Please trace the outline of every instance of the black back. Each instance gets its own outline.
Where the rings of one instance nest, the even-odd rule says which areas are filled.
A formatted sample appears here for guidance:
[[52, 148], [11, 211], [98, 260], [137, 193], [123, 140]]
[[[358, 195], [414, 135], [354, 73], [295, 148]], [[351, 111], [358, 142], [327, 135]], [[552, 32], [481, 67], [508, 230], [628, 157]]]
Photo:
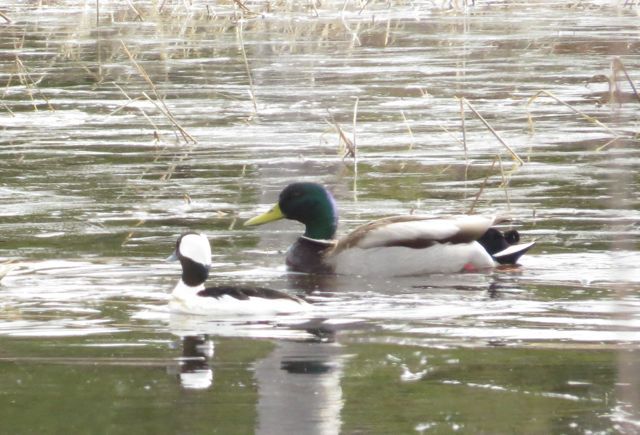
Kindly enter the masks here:
[[198, 292], [198, 296], [205, 297], [212, 297], [218, 299], [226, 295], [239, 300], [248, 300], [250, 297], [266, 299], [285, 299], [300, 303], [303, 301], [296, 297], [287, 294], [283, 292], [271, 289], [258, 287], [243, 287], [221, 286], [203, 289], [205, 290]]

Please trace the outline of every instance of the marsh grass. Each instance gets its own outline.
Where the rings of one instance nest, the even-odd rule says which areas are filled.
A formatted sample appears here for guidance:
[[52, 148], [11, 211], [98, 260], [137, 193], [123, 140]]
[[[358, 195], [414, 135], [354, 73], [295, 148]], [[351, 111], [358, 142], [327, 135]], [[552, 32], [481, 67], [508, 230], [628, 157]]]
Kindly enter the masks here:
[[[616, 57], [610, 61], [610, 76], [600, 74], [593, 76], [587, 83], [587, 87], [590, 83], [599, 82], [604, 82], [608, 84], [608, 89], [605, 95], [596, 102], [599, 104], [604, 104], [621, 105], [626, 102], [640, 102], [640, 96], [634, 83], [620, 58]], [[567, 108], [582, 119], [604, 130], [612, 136], [602, 145], [596, 148], [595, 151], [599, 152], [617, 143], [622, 139], [626, 139], [633, 140], [637, 139], [639, 132], [628, 129], [621, 130], [612, 128], [596, 117], [576, 108], [572, 105], [564, 101], [549, 90], [540, 90], [530, 97], [527, 101], [526, 105], [529, 130], [531, 135], [535, 134], [535, 129], [534, 120], [531, 109], [532, 104], [543, 97], [549, 98], [559, 104]], [[620, 88], [620, 75], [622, 75], [630, 87], [632, 92], [623, 92]]]
[[38, 112], [38, 103], [34, 97], [35, 94], [44, 100], [47, 108], [51, 111], [55, 111], [48, 97], [40, 90], [38, 85], [42, 81], [43, 76], [36, 80], [32, 76], [31, 70], [24, 64], [19, 55], [16, 55], [15, 60], [15, 73], [9, 76], [3, 97], [6, 95], [11, 86], [12, 80], [15, 74], [20, 85], [24, 87], [31, 102], [34, 111]]

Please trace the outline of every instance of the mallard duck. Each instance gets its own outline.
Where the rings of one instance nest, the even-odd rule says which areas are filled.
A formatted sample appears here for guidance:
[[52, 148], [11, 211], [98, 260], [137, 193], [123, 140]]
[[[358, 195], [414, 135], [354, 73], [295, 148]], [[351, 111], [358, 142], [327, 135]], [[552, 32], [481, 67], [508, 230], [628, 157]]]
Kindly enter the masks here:
[[170, 304], [171, 311], [193, 314], [212, 315], [268, 315], [303, 312], [309, 310], [312, 306], [302, 299], [276, 290], [258, 287], [243, 287], [227, 286], [205, 287], [204, 283], [208, 277], [211, 264], [211, 249], [208, 239], [204, 234], [194, 233], [185, 233], [178, 238], [175, 251], [167, 260], [179, 260], [182, 266], [182, 277], [172, 292]]
[[519, 244], [520, 236], [517, 230], [511, 230], [502, 232], [495, 228], [489, 228], [485, 233], [478, 241], [493, 258], [500, 264], [516, 264], [519, 258], [536, 243], [534, 242]]
[[[395, 276], [484, 270], [495, 266], [494, 258], [504, 258], [500, 250], [488, 251], [477, 241], [501, 219], [476, 215], [463, 215], [447, 218], [413, 215], [388, 217], [370, 222], [359, 227], [343, 238], [334, 239], [338, 223], [338, 215], [335, 200], [326, 188], [316, 183], [302, 182], [288, 185], [280, 194], [278, 202], [268, 211], [245, 222], [246, 226], [258, 225], [284, 218], [298, 221], [305, 225], [304, 234], [287, 250], [286, 263], [289, 269], [300, 272]], [[532, 244], [508, 246], [512, 252], [509, 258], [515, 262]]]

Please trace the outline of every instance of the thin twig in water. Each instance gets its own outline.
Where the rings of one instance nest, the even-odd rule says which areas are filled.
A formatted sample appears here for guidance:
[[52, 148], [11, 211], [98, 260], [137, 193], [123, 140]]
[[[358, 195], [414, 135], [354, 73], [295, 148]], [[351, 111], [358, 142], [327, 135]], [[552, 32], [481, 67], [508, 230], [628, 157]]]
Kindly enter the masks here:
[[130, 60], [134, 65], [141, 77], [148, 83], [157, 99], [159, 100], [160, 98], [155, 85], [149, 76], [144, 69], [135, 59], [125, 44], [124, 41], [120, 40], [122, 46], [125, 52]]
[[16, 55], [16, 64], [18, 71], [18, 76], [20, 80], [26, 88], [30, 91], [29, 93], [35, 111], [38, 111], [35, 101], [31, 92], [34, 88], [37, 92], [43, 99], [46, 103], [50, 111], [55, 111], [49, 100], [43, 92], [38, 88], [38, 84], [42, 79], [42, 78], [37, 82], [33, 80], [28, 69], [24, 64], [20, 58]]
[[510, 197], [509, 195], [508, 188], [509, 180], [505, 175], [504, 169], [503, 167], [502, 160], [499, 154], [498, 153], [497, 157], [499, 164], [500, 174], [501, 172], [502, 183], [501, 183], [504, 189], [505, 195], [506, 198], [508, 211], [511, 211]]
[[517, 162], [522, 166], [524, 162], [515, 152], [501, 137], [493, 128], [471, 104], [468, 100], [463, 97], [462, 99], [474, 114], [478, 117], [500, 143], [507, 149], [514, 159]]
[[15, 115], [13, 111], [11, 110], [9, 106], [8, 106], [4, 103], [2, 103], [2, 105], [8, 112], [12, 117], [15, 117]]
[[340, 145], [344, 144], [344, 154], [342, 158], [343, 161], [348, 157], [356, 158], [356, 151], [353, 143], [350, 138], [348, 138], [344, 131], [334, 118], [332, 114], [328, 111], [331, 121], [325, 120], [329, 125], [332, 125], [337, 132], [339, 136], [339, 143]]
[[[118, 88], [123, 95], [128, 99], [128, 103], [113, 111], [108, 116], [112, 115], [132, 102], [141, 100], [145, 96], [142, 96], [132, 99], [118, 84], [114, 82], [114, 86]], [[159, 137], [159, 128], [141, 107], [136, 107], [145, 118], [152, 126], [154, 129], [154, 136]]]
[[144, 20], [141, 13], [140, 13], [130, 0], [127, 0], [127, 1], [129, 5], [136, 15], [138, 17], [136, 17], [139, 21], [143, 22]]
[[480, 188], [473, 201], [469, 210], [468, 210], [467, 214], [472, 214], [479, 199], [487, 183], [489, 177], [490, 177], [497, 160], [497, 158], [494, 158], [494, 159], [487, 175], [483, 181]]
[[465, 113], [464, 109], [463, 100], [464, 99], [459, 99], [460, 107], [461, 126], [462, 134], [462, 143], [464, 151], [465, 161], [468, 165], [468, 151], [466, 139]]
[[391, 18], [390, 14], [388, 15], [385, 33], [384, 43], [384, 47], [387, 47], [388, 45], [390, 33]]
[[254, 108], [254, 112], [257, 116], [258, 111], [254, 87], [253, 80], [250, 68], [245, 49], [244, 45], [243, 34], [243, 22], [241, 19], [238, 24], [237, 31], [240, 47], [248, 78], [249, 84], [249, 91], [250, 95]]
[[[528, 112], [528, 122], [530, 126], [530, 131], [533, 135], [533, 119], [530, 111], [528, 110], [530, 105], [541, 96], [546, 96], [554, 100], [564, 106], [568, 108], [574, 113], [580, 116], [589, 122], [597, 125], [613, 135], [615, 139], [605, 144], [607, 145], [616, 141], [614, 140], [622, 136], [610, 128], [597, 119], [574, 108], [574, 107], [563, 101], [550, 92], [545, 90], [537, 91], [532, 97], [530, 97], [526, 105]], [[606, 146], [601, 146], [598, 150], [602, 149]]]
[[441, 124], [438, 124], [438, 127], [446, 133], [447, 133], [450, 138], [458, 143], [462, 145], [464, 145], [462, 141], [451, 132], [448, 128]]
[[356, 98], [353, 111], [353, 135], [352, 133], [353, 140], [352, 138], [354, 159], [357, 158], [357, 148], [356, 133], [357, 115], [358, 109], [359, 99], [357, 96]]
[[[165, 104], [164, 105], [162, 100], [154, 100], [149, 95], [142, 91], [143, 96], [149, 101], [156, 106], [157, 109], [173, 124], [183, 137], [186, 143], [190, 141], [194, 144], [198, 142], [182, 127], [168, 110]], [[159, 101], [162, 105], [162, 106], [157, 102]]]
[[353, 191], [354, 193], [354, 201], [357, 201], [357, 189], [358, 167], [358, 157], [356, 137], [356, 130], [357, 118], [359, 99], [357, 96], [354, 106], [353, 115], [353, 147], [354, 169]]
[[366, 0], [366, 1], [361, 8], [358, 13], [360, 15], [368, 5], [369, 4], [371, 0]]
[[465, 165], [464, 177], [465, 183], [465, 187], [468, 180], [468, 172], [469, 168], [468, 151], [466, 140], [466, 133], [465, 116], [464, 105], [461, 97], [459, 100], [460, 110], [461, 125], [462, 135], [462, 143], [464, 151]]
[[187, 144], [190, 141], [196, 145], [197, 140], [190, 135], [177, 121], [159, 94], [155, 85], [144, 69], [135, 59], [122, 40], [120, 41], [125, 52], [141, 76], [149, 85], [155, 97], [155, 99], [150, 98], [144, 91], [142, 95], [158, 108], [163, 115], [173, 124], [180, 133]]
[[640, 102], [640, 96], [624, 65], [620, 59], [616, 57], [613, 61], [613, 67], [615, 71], [620, 70], [623, 72], [627, 80], [630, 85], [637, 100]]
[[[357, 33], [357, 31], [354, 31], [350, 28], [345, 19], [343, 15], [341, 21], [343, 25], [346, 29], [352, 36], [352, 43], [357, 43], [358, 46], [361, 46], [362, 44]], [[360, 24], [359, 21], [357, 25], [359, 29]], [[346, 6], [346, 1], [345, 4]]]
[[255, 15], [257, 15], [249, 9], [242, 1], [238, 0], [233, 0], [236, 5], [240, 7], [243, 11], [243, 12]]
[[410, 136], [411, 140], [410, 144], [408, 149], [411, 151], [414, 145], [414, 136], [410, 125], [407, 119], [403, 110], [401, 109], [400, 111], [403, 118], [403, 120]]

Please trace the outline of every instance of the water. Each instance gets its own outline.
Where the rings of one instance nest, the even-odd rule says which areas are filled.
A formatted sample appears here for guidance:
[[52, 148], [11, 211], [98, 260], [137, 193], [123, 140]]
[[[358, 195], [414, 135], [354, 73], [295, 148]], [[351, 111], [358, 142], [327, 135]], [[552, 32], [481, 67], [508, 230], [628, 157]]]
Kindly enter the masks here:
[[[102, 1], [98, 28], [94, 2], [7, 2], [0, 10], [13, 22], [0, 24], [0, 199], [0, 245], [4, 276], [0, 289], [0, 428], [7, 433], [109, 432], [218, 433], [609, 433], [638, 431], [638, 345], [640, 341], [638, 168], [638, 104], [620, 71], [621, 103], [596, 103], [608, 94], [606, 83], [588, 83], [595, 75], [608, 75], [616, 57], [638, 83], [638, 7], [606, 2], [502, 2], [470, 6], [419, 2], [405, 4], [367, 3], [244, 3], [256, 16], [230, 4], [134, 2], [143, 22], [128, 4]], [[357, 277], [312, 277], [285, 273], [282, 252], [301, 231], [297, 223], [281, 222], [259, 229], [242, 227], [241, 222], [274, 202], [280, 189], [293, 180], [311, 180], [329, 185], [339, 202], [342, 234], [371, 218], [398, 213], [508, 212], [524, 239], [538, 242], [517, 268], [500, 268], [491, 273], [376, 280]], [[295, 293], [308, 292], [325, 318], [342, 322], [333, 333], [294, 317], [257, 321], [198, 318], [169, 314], [165, 306], [180, 269], [163, 261], [183, 230], [207, 231], [214, 248], [214, 282], [262, 285]], [[466, 106], [463, 150], [459, 100], [464, 96], [525, 162], [521, 167]], [[355, 107], [358, 160], [342, 159], [335, 122], [352, 138]], [[545, 94], [530, 101], [543, 89], [582, 114], [578, 114]], [[162, 95], [167, 108], [153, 103]]]

